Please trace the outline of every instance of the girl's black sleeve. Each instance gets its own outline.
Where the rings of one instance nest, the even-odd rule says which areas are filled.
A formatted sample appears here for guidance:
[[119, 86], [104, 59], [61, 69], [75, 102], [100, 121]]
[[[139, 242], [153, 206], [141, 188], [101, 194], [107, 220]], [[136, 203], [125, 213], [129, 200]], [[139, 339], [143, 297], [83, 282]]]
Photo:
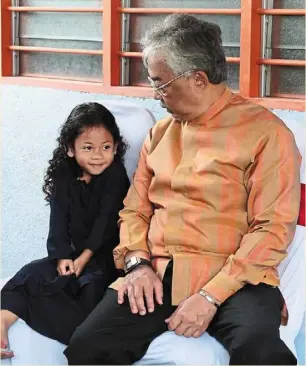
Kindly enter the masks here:
[[91, 232], [84, 247], [93, 251], [94, 253], [100, 250], [111, 250], [119, 244], [119, 230], [118, 226], [119, 212], [123, 207], [123, 201], [129, 188], [129, 180], [124, 166], [120, 163], [116, 162], [109, 167], [103, 174], [101, 181], [100, 194], [100, 203], [101, 205], [99, 214], [96, 218]]
[[70, 239], [69, 224], [70, 220], [69, 213], [69, 181], [63, 176], [59, 180], [58, 178], [56, 185], [55, 190], [52, 195], [50, 201], [50, 214], [49, 233], [47, 241], [47, 246], [48, 256], [50, 260], [61, 259], [72, 259], [71, 237]]

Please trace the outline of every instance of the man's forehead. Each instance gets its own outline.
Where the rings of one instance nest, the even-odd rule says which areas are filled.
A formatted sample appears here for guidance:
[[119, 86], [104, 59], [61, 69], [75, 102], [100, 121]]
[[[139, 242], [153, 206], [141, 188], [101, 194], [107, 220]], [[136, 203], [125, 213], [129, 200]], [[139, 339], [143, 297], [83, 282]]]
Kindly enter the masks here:
[[172, 72], [167, 65], [165, 60], [161, 56], [155, 55], [150, 57], [149, 57], [147, 61], [148, 67], [148, 73], [152, 80], [155, 81], [160, 81], [168, 78], [173, 74]]

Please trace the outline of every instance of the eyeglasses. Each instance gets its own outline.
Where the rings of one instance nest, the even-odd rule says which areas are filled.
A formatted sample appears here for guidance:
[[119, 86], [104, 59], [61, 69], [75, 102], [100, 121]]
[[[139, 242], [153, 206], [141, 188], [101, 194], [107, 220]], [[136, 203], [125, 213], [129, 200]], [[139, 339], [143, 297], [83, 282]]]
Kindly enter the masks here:
[[149, 76], [148, 75], [148, 79], [150, 83], [150, 84], [154, 91], [158, 93], [159, 95], [163, 97], [166, 96], [166, 90], [165, 92], [164, 88], [170, 85], [171, 83], [187, 74], [196, 70], [190, 70], [181, 74], [167, 82], [158, 87], [156, 87], [154, 80]]

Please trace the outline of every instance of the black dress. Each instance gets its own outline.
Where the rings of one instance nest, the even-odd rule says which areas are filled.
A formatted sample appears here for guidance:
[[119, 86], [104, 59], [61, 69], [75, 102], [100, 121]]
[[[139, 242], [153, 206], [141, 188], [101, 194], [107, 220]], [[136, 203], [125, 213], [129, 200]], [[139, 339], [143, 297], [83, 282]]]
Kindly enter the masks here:
[[[47, 242], [48, 257], [34, 261], [24, 266], [3, 288], [1, 292], [1, 308], [13, 312], [26, 322], [30, 327], [43, 335], [67, 345], [74, 331], [101, 300], [109, 284], [115, 280], [118, 275], [114, 265], [112, 251], [119, 242], [118, 213], [123, 207], [123, 201], [129, 187], [129, 182], [124, 165], [120, 162], [114, 161], [100, 176], [93, 176], [91, 182], [87, 184], [77, 178], [76, 171], [69, 162], [61, 169], [56, 180], [54, 193], [51, 198], [50, 205], [50, 227]], [[74, 275], [66, 276], [59, 276], [56, 269], [57, 259], [76, 259], [86, 248], [92, 250], [94, 254], [78, 278]]]

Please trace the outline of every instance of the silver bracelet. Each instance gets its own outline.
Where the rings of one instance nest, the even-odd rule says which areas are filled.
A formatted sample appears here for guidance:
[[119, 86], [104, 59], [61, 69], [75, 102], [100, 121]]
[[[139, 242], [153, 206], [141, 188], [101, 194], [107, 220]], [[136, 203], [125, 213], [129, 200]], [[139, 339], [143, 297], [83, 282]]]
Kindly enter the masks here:
[[202, 296], [209, 302], [218, 308], [219, 306], [215, 300], [203, 290], [201, 289], [198, 293]]

